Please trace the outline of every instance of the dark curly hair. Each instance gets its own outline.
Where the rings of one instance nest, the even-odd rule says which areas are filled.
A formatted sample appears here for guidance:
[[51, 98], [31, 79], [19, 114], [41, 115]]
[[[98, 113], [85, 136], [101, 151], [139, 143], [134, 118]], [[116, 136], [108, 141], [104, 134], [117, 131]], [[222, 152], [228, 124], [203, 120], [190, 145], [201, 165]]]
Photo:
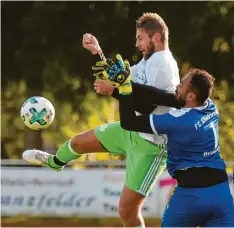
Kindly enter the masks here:
[[190, 90], [196, 94], [196, 99], [199, 104], [204, 104], [204, 103], [211, 95], [213, 90], [215, 78], [207, 72], [205, 70], [195, 69], [191, 69], [188, 73], [192, 75], [192, 78], [190, 82], [191, 84]]

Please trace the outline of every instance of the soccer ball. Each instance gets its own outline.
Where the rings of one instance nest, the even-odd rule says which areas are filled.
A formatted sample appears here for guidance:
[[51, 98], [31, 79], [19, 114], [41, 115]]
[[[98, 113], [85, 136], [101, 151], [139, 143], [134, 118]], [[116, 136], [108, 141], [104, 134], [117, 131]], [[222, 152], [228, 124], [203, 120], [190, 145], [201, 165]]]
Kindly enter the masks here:
[[51, 102], [47, 99], [43, 97], [39, 96], [35, 96], [26, 100], [23, 104], [21, 108], [20, 115], [21, 113], [21, 118], [24, 124], [28, 127], [33, 130], [41, 130], [46, 128], [53, 122], [55, 115], [55, 111], [53, 106]]

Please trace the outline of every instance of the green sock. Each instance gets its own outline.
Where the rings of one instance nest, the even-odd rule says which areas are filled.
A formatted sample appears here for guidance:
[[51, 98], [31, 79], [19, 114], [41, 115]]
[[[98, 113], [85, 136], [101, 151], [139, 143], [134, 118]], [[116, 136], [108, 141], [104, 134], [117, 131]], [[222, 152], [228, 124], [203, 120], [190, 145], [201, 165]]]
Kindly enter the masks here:
[[73, 150], [70, 144], [71, 140], [68, 140], [60, 147], [56, 153], [56, 155], [52, 157], [48, 160], [49, 165], [53, 167], [60, 167], [64, 165], [60, 164], [57, 164], [57, 162], [55, 163], [54, 159], [55, 157], [61, 162], [66, 164], [67, 163], [82, 156], [83, 155], [79, 154]]

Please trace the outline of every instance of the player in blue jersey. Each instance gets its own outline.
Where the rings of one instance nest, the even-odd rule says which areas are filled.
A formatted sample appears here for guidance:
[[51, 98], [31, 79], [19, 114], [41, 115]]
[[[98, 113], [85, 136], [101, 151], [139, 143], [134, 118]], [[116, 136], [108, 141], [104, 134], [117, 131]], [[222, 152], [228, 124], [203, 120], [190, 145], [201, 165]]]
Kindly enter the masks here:
[[[118, 87], [119, 95], [118, 93], [121, 126], [126, 130], [149, 133], [160, 134], [167, 134], [168, 138], [168, 152], [167, 167], [170, 175], [177, 180], [178, 184], [174, 192], [165, 209], [162, 220], [162, 227], [172, 226], [185, 227], [199, 226], [214, 227], [230, 227], [234, 226], [234, 210], [233, 199], [230, 191], [225, 164], [220, 155], [218, 128], [219, 116], [217, 108], [210, 98], [213, 89], [214, 79], [210, 74], [203, 70], [195, 69], [189, 72], [181, 81], [176, 90], [176, 94], [170, 94], [150, 87], [144, 86], [140, 88], [130, 81], [130, 71], [128, 66], [128, 62], [123, 62], [121, 57], [117, 55], [117, 61], [115, 62], [107, 59], [106, 63], [97, 64], [100, 68], [94, 67], [96, 76], [101, 76], [112, 81]], [[137, 116], [134, 111], [132, 97], [136, 93], [140, 93], [144, 94], [141, 100], [143, 102], [149, 99], [153, 104], [162, 105], [168, 105], [181, 108], [162, 115], [154, 114]]]

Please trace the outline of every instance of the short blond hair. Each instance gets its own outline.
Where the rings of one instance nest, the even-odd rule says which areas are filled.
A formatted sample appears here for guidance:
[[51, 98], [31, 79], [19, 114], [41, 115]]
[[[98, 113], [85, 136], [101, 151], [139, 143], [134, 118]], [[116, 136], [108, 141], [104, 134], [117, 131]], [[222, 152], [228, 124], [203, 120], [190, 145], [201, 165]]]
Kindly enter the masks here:
[[168, 43], [169, 31], [167, 26], [161, 16], [160, 16], [156, 13], [143, 13], [143, 14], [136, 22], [136, 29], [144, 29], [148, 34], [151, 38], [155, 33], [159, 33], [161, 35], [161, 39], [164, 44]]

